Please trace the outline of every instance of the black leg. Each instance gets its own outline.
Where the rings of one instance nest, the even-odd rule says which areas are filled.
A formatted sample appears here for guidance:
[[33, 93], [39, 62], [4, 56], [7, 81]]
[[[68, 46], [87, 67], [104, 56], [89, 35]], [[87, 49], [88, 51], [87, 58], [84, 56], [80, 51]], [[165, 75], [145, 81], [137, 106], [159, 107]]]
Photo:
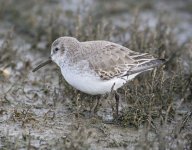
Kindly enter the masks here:
[[115, 95], [116, 105], [116, 117], [118, 117], [119, 113], [119, 99], [120, 97], [118, 93], [116, 92], [115, 91]]

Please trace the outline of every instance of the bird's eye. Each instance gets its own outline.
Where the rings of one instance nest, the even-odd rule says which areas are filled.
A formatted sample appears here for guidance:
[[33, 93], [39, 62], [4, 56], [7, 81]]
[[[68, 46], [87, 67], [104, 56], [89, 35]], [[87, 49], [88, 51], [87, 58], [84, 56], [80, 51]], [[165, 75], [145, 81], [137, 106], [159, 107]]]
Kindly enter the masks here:
[[55, 49], [55, 53], [56, 52], [60, 49], [56, 47]]

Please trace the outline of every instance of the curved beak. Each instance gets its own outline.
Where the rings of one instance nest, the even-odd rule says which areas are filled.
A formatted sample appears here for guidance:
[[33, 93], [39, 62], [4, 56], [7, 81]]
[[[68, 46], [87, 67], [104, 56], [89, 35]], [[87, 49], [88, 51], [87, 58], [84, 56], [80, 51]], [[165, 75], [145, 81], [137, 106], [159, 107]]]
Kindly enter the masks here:
[[34, 72], [38, 70], [48, 64], [52, 63], [51, 57], [48, 57], [50, 58], [46, 61], [38, 65], [37, 67], [32, 70], [32, 72]]

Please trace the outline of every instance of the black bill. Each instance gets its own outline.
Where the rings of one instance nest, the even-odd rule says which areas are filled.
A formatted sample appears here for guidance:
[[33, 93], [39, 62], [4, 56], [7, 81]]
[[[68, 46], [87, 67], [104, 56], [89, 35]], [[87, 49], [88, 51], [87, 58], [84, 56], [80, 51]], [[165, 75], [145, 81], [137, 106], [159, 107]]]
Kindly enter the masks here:
[[53, 62], [51, 61], [53, 60], [49, 59], [48, 60], [42, 63], [32, 70], [32, 72], [34, 72], [38, 70], [44, 66]]

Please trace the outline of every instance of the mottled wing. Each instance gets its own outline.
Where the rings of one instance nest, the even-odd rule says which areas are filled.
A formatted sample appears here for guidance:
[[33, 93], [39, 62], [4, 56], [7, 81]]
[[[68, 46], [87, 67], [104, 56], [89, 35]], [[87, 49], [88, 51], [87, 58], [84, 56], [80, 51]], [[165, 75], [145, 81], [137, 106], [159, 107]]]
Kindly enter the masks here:
[[99, 49], [92, 50], [91, 55], [86, 55], [88, 56], [88, 60], [90, 64], [90, 67], [95, 70], [95, 72], [99, 75], [101, 79], [106, 80], [113, 79], [111, 78], [117, 77], [121, 77], [141, 72], [148, 70], [162, 63], [161, 61], [146, 53], [140, 53], [132, 51], [127, 48], [117, 44], [109, 42], [103, 41], [99, 41], [101, 42], [91, 43], [93, 44], [92, 48], [98, 47], [97, 48]]

